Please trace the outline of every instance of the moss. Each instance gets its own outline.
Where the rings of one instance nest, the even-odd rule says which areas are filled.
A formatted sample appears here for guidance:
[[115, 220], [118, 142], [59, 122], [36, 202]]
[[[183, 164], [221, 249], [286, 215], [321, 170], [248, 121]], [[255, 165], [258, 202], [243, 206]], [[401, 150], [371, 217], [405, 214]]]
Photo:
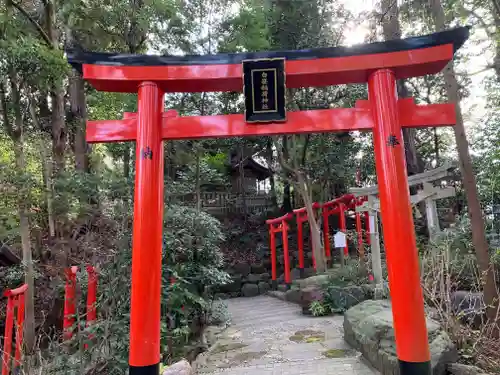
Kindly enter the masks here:
[[345, 349], [330, 349], [323, 352], [322, 351], [322, 355], [328, 358], [340, 358], [344, 357], [355, 356], [356, 352], [355, 350]]
[[240, 349], [248, 346], [248, 345], [243, 343], [237, 342], [233, 343], [223, 344], [218, 344], [214, 349], [212, 353], [217, 354], [229, 351], [234, 350]]
[[322, 334], [321, 336], [317, 335], [318, 336], [311, 336], [306, 338], [305, 341], [307, 343], [311, 343], [324, 341], [324, 337]]
[[324, 333], [320, 331], [306, 330], [301, 330], [303, 331], [298, 331], [293, 335], [289, 337], [289, 340], [298, 343], [311, 343], [324, 341]]

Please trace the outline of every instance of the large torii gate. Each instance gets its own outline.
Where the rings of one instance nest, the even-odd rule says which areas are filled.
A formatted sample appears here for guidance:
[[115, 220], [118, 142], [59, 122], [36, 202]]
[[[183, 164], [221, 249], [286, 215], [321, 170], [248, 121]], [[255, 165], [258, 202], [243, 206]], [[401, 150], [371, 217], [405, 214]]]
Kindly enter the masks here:
[[[134, 209], [130, 338], [130, 375], [158, 375], [160, 358], [160, 314], [163, 202], [163, 140], [344, 131], [373, 131], [375, 155], [388, 268], [398, 358], [402, 375], [431, 375], [430, 358], [422, 292], [419, 280], [418, 259], [407, 178], [401, 129], [405, 127], [446, 126], [455, 124], [455, 107], [451, 104], [418, 106], [410, 99], [397, 99], [396, 80], [436, 73], [442, 70], [469, 36], [468, 28], [457, 28], [425, 36], [356, 46], [314, 49], [295, 51], [226, 54], [199, 56], [149, 56], [68, 51], [68, 60], [95, 89], [105, 91], [138, 93], [138, 114], [128, 114], [123, 120], [89, 121], [87, 125], [87, 141], [92, 142], [136, 141], [136, 165]], [[294, 88], [368, 82], [369, 100], [358, 102], [355, 108], [334, 109], [292, 112], [285, 118], [282, 103], [267, 102], [268, 86], [257, 88], [263, 102], [249, 109], [248, 97], [246, 103], [247, 113], [223, 116], [179, 117], [173, 112], [163, 113], [165, 92], [188, 92], [243, 91], [249, 75], [243, 73], [245, 61], [281, 59], [287, 87]], [[248, 123], [252, 113], [263, 112], [263, 123]], [[267, 80], [266, 69], [256, 69], [258, 79]], [[278, 71], [270, 74], [278, 82]], [[269, 122], [280, 117], [285, 122]]]

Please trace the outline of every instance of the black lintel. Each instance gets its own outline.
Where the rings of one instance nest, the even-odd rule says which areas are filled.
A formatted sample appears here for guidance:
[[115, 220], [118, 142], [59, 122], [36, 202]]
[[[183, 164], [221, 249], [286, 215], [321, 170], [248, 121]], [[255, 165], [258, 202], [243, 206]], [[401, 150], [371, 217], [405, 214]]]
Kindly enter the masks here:
[[453, 44], [455, 53], [468, 39], [470, 27], [466, 26], [426, 35], [374, 43], [357, 45], [349, 47], [340, 46], [299, 50], [270, 51], [241, 53], [228, 53], [201, 55], [186, 55], [182, 56], [166, 55], [149, 55], [114, 53], [88, 52], [74, 49], [66, 51], [69, 63], [75, 68], [81, 72], [81, 64], [120, 66], [142, 66], [197, 65], [241, 64], [243, 60], [247, 60], [271, 58], [285, 58], [289, 60], [304, 60], [377, 54], [426, 48], [442, 45]]

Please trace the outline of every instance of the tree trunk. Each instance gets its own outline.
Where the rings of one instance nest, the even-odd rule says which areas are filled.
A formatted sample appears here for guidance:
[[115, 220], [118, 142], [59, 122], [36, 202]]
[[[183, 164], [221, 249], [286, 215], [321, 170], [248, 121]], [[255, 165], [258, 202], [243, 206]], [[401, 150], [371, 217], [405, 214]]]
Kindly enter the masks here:
[[201, 196], [200, 175], [200, 159], [199, 150], [196, 150], [196, 178], [195, 176], [196, 182], [196, 203], [197, 211], [201, 213]]
[[[25, 277], [25, 282], [28, 286], [25, 297], [25, 311], [24, 336], [26, 351], [28, 355], [33, 353], [35, 346], [34, 292], [34, 273], [31, 249], [30, 228], [28, 215], [29, 207], [29, 201], [25, 191], [26, 187], [24, 184], [20, 186], [19, 192], [18, 209], [20, 221], [20, 229], [24, 271]], [[17, 75], [13, 68], [10, 75], [12, 100], [14, 112], [14, 116], [15, 128], [11, 135], [14, 143], [14, 151], [16, 163], [16, 169], [20, 179], [26, 171], [23, 143], [23, 119], [21, 109], [21, 103]]]
[[[44, 189], [45, 201], [50, 238], [53, 239], [55, 236], [55, 220], [53, 206], [52, 172], [52, 166], [51, 159], [47, 152], [45, 142], [45, 137], [43, 133], [39, 144], [39, 148], [41, 160], [42, 173], [42, 177]], [[30, 94], [29, 102], [31, 118], [36, 129], [41, 128], [35, 109], [35, 105], [33, 101], [33, 96]]]
[[[384, 39], [389, 40], [401, 39], [401, 29], [398, 17], [399, 17], [398, 1], [390, 0], [381, 0], [381, 9], [383, 17], [382, 24]], [[415, 131], [414, 129], [405, 128], [403, 131], [403, 135], [405, 151], [405, 155], [408, 175], [411, 175], [423, 172], [423, 164], [419, 159], [416, 148]], [[408, 96], [408, 91], [403, 80], [397, 81], [398, 95], [400, 98], [404, 98]]]
[[296, 172], [298, 185], [297, 186], [303, 199], [305, 208], [307, 212], [311, 235], [312, 236], [311, 241], [316, 264], [316, 272], [320, 273], [324, 273], [327, 269], [325, 255], [321, 238], [321, 233], [313, 207], [313, 203], [309, 184], [306, 178], [301, 172]]
[[124, 176], [127, 180], [130, 176], [130, 163], [131, 159], [130, 152], [130, 146], [129, 142], [126, 142], [124, 145], [123, 164], [123, 170]]
[[[52, 106], [51, 127], [52, 131], [53, 155], [55, 166], [54, 171], [56, 176], [64, 171], [64, 157], [66, 145], [66, 140], [67, 134], [65, 125], [64, 96], [63, 82], [61, 81], [55, 83], [51, 94]], [[59, 50], [59, 43], [57, 29], [55, 21], [55, 7], [53, 1], [48, 1], [45, 9], [47, 34], [55, 50]]]
[[[290, 191], [290, 182], [288, 178], [284, 178], [284, 187], [283, 198], [282, 211], [286, 213], [291, 212], [292, 212], [291, 196]], [[283, 160], [289, 160], [288, 140], [286, 135], [283, 135], [283, 145], [282, 154]]]
[[[453, 62], [450, 62], [443, 72], [446, 88], [447, 95], [450, 101], [455, 104], [457, 121], [454, 130], [459, 156], [461, 173], [468, 204], [468, 213], [471, 221], [472, 233], [472, 241], [475, 249], [478, 265], [483, 278], [484, 288], [484, 297], [487, 308], [487, 317], [491, 323], [497, 323], [498, 293], [495, 282], [495, 275], [493, 265], [490, 261], [489, 251], [489, 246], [485, 234], [485, 224], [481, 209], [473, 166], [469, 151], [460, 104], [459, 91], [459, 85], [454, 72]], [[435, 25], [437, 31], [445, 30], [446, 25], [444, 11], [440, 0], [430, 0], [431, 10], [430, 8]], [[497, 329], [494, 330], [498, 333]]]
[[270, 178], [271, 198], [271, 202], [275, 210], [278, 207], [276, 191], [275, 185], [274, 172], [272, 168], [273, 162], [273, 160], [272, 139], [268, 138], [266, 146], [267, 150], [267, 157], [268, 167], [271, 171], [274, 174], [271, 174]]
[[89, 167], [88, 146], [85, 137], [86, 109], [86, 105], [83, 80], [77, 72], [73, 72], [70, 77], [69, 82], [69, 93], [71, 117], [74, 125], [75, 161], [75, 170], [89, 173]]

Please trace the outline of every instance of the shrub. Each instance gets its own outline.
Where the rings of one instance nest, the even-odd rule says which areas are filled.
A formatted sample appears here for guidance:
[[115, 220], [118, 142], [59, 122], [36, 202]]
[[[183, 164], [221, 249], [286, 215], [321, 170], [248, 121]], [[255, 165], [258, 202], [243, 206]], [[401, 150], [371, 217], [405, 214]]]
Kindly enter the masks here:
[[[162, 273], [161, 340], [163, 357], [161, 361], [170, 363], [186, 355], [185, 350], [209, 320], [224, 319], [224, 306], [220, 305], [210, 313], [213, 298], [207, 291], [208, 286], [230, 281], [229, 275], [222, 271], [223, 259], [219, 246], [224, 239], [218, 220], [205, 213], [181, 206], [170, 206], [165, 213], [165, 226]], [[90, 329], [84, 326], [84, 316], [77, 316], [77, 332], [71, 342], [65, 345], [55, 341], [51, 343], [41, 365], [45, 374], [81, 374], [110, 375], [127, 373], [128, 365], [131, 258], [131, 250], [120, 250], [105, 264], [101, 268], [99, 276], [98, 321]], [[124, 230], [120, 235], [121, 249], [130, 249], [131, 238], [129, 230]], [[88, 340], [90, 332], [96, 339], [93, 343]], [[82, 350], [85, 343], [91, 344], [87, 350]], [[84, 290], [85, 279], [79, 280]], [[171, 284], [171, 277], [175, 277], [175, 283]], [[68, 350], [68, 346], [74, 349]]]

